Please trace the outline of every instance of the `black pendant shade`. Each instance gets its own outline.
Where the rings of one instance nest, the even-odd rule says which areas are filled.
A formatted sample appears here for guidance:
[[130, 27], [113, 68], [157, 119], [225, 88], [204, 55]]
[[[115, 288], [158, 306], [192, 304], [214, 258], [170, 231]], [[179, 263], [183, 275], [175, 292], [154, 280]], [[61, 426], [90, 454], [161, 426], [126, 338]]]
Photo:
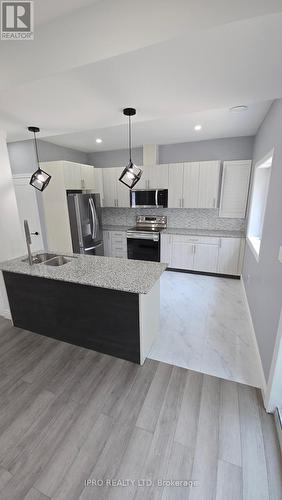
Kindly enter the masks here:
[[30, 185], [31, 185], [38, 190], [42, 192], [48, 185], [50, 181], [51, 177], [51, 176], [40, 168], [38, 150], [36, 136], [36, 134], [41, 130], [37, 127], [31, 127], [31, 126], [27, 129], [34, 134], [34, 139], [36, 156], [38, 167], [38, 168], [32, 175], [30, 181]]
[[131, 153], [131, 116], [134, 116], [136, 114], [136, 110], [133, 108], [126, 108], [122, 111], [124, 115], [129, 117], [129, 162], [123, 171], [119, 179], [120, 183], [121, 182], [131, 189], [133, 188], [140, 179], [143, 171], [132, 162]]

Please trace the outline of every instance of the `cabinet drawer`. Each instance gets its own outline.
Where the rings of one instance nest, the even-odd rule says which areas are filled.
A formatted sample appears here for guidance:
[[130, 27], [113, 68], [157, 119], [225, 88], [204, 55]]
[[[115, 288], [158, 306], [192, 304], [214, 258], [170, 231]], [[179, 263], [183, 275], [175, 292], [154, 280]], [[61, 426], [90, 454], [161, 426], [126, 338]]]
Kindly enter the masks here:
[[186, 235], [174, 235], [173, 238], [173, 242], [180, 243], [186, 243], [203, 244], [218, 245], [219, 247], [220, 242], [220, 238], [213, 237], [199, 236], [200, 237], [196, 236], [190, 235], [192, 236]]

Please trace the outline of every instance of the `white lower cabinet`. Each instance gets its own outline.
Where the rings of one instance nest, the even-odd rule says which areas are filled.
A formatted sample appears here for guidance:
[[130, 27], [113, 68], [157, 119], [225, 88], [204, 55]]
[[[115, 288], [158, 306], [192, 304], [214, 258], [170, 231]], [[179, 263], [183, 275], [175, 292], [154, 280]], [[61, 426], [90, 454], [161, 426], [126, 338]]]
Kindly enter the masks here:
[[185, 241], [185, 237], [183, 238], [180, 236], [173, 236], [172, 246], [171, 261], [171, 267], [178, 269], [193, 269], [194, 255], [194, 245]]
[[104, 255], [108, 257], [127, 258], [127, 245], [126, 232], [122, 231], [113, 231], [103, 230], [104, 251]]
[[196, 244], [194, 247], [194, 263], [193, 270], [205, 272], [210, 272], [215, 273], [217, 272], [218, 256], [218, 251], [219, 249], [217, 244]]
[[227, 238], [203, 237], [180, 235], [161, 234], [161, 262], [167, 263], [170, 268], [232, 275], [241, 275], [245, 240], [240, 238]]
[[244, 239], [236, 238], [221, 238], [220, 241], [219, 251], [218, 266], [218, 273], [225, 274], [236, 275], [240, 275], [242, 270], [242, 260], [244, 249]]
[[168, 234], [161, 234], [161, 247], [160, 258], [161, 262], [168, 264], [169, 267], [172, 267], [171, 261], [172, 239], [172, 235]]

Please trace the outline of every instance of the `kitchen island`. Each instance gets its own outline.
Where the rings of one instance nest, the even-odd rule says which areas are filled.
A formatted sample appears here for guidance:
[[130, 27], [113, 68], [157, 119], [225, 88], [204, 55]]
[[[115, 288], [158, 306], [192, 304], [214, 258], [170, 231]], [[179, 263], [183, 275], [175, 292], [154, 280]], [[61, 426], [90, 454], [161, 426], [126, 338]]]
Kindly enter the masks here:
[[14, 326], [111, 355], [137, 363], [143, 364], [159, 331], [160, 299], [160, 289], [159, 280], [167, 264], [105, 257], [65, 254], [66, 263], [59, 266], [42, 263], [30, 264], [22, 257], [1, 263], [0, 270], [2, 270], [8, 297]]

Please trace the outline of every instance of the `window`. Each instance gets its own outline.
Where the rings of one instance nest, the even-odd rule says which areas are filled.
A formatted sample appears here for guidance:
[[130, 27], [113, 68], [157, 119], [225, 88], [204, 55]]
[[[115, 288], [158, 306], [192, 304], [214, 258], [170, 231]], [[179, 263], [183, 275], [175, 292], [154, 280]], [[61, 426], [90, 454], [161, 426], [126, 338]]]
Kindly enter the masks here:
[[267, 200], [273, 153], [273, 151], [255, 165], [254, 178], [248, 225], [247, 236], [247, 241], [251, 250], [258, 262], [260, 252], [263, 229], [265, 211]]

